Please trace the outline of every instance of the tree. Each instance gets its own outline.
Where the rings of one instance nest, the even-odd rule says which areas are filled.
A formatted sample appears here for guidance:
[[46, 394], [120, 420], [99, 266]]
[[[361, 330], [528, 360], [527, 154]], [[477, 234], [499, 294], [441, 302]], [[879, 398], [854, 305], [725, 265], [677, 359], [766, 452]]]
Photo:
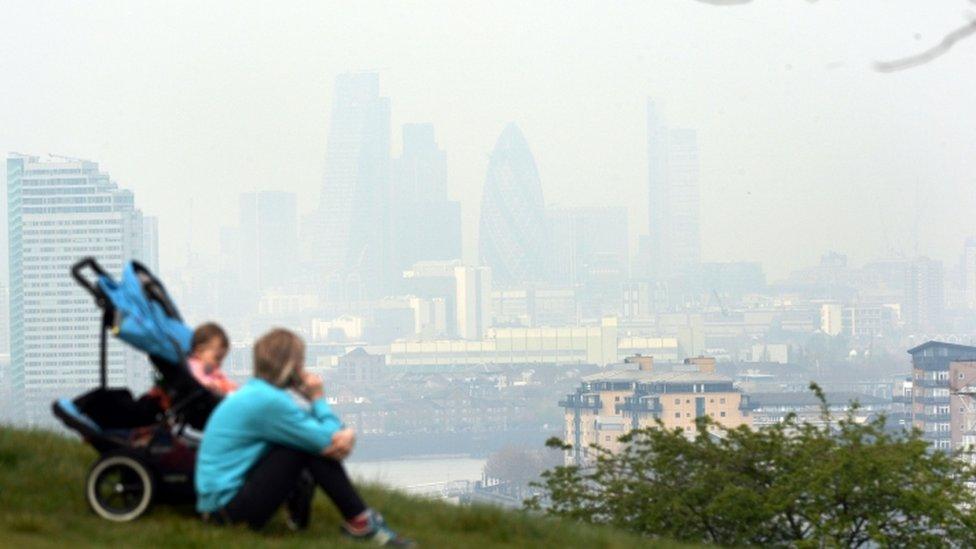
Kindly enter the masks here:
[[506, 483], [514, 485], [528, 487], [530, 482], [538, 480], [543, 472], [548, 468], [553, 467], [562, 461], [562, 454], [551, 450], [529, 449], [509, 445], [490, 455], [485, 465], [484, 472], [487, 477]]
[[[696, 434], [659, 425], [625, 434], [626, 449], [616, 455], [595, 445], [596, 461], [589, 467], [563, 466], [543, 473], [542, 496], [528, 501], [529, 508], [590, 523], [608, 524], [653, 537], [729, 545], [861, 547], [871, 543], [894, 547], [976, 546], [976, 512], [972, 504], [976, 471], [958, 454], [931, 451], [919, 432], [887, 433], [883, 417], [858, 425], [852, 411], [838, 421], [830, 417], [822, 390], [811, 384], [821, 402], [824, 425], [813, 425], [790, 415], [783, 423], [767, 427], [726, 429], [707, 418], [700, 418]], [[550, 446], [568, 449], [560, 440], [553, 439]]]

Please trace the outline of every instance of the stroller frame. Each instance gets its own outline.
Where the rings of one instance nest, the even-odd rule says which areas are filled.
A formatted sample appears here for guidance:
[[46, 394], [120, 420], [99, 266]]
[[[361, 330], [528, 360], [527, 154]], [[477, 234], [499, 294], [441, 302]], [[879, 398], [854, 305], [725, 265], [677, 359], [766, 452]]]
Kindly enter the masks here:
[[[193, 477], [199, 434], [219, 398], [197, 382], [188, 369], [185, 359], [175, 363], [154, 355], [148, 355], [157, 375], [157, 384], [172, 403], [164, 409], [156, 399], [145, 396], [134, 400], [128, 388], [109, 388], [108, 383], [108, 333], [116, 325], [118, 312], [110, 299], [86, 272], [90, 271], [97, 277], [110, 277], [94, 258], [88, 257], [76, 263], [71, 270], [72, 276], [94, 299], [96, 305], [102, 311], [99, 340], [99, 387], [73, 399], [62, 398], [52, 403], [52, 411], [67, 427], [75, 431], [100, 454], [85, 479], [85, 498], [92, 510], [101, 517], [116, 522], [132, 521], [147, 512], [156, 501], [177, 504], [192, 504], [195, 500]], [[137, 275], [145, 298], [160, 305], [168, 317], [183, 321], [161, 282], [142, 264], [132, 261], [132, 268]], [[178, 356], [183, 356], [178, 343], [172, 340]]]

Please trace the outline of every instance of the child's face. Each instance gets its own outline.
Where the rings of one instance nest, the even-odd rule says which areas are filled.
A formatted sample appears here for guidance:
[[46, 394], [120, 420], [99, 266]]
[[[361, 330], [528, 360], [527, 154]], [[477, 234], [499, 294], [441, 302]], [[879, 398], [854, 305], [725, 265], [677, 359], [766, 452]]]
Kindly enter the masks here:
[[219, 338], [215, 338], [200, 346], [194, 354], [200, 360], [205, 364], [212, 367], [217, 368], [221, 367], [223, 361], [227, 355], [228, 349]]

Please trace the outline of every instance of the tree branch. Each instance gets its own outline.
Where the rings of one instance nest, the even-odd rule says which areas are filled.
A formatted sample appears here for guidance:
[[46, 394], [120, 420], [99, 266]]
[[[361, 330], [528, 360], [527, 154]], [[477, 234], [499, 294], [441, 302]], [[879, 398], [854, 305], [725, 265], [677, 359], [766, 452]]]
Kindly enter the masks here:
[[[876, 71], [887, 73], [908, 69], [927, 63], [945, 54], [958, 42], [976, 33], [976, 18], [972, 21], [945, 36], [940, 43], [927, 50], [911, 56], [889, 61], [877, 61], [873, 64]], [[717, 6], [728, 6], [749, 4], [753, 0], [694, 0], [701, 3]], [[818, 0], [806, 0], [812, 4]], [[970, 0], [970, 2], [976, 4], [976, 0]]]
[[959, 41], [976, 33], [976, 20], [974, 20], [945, 36], [941, 42], [935, 46], [918, 54], [900, 59], [889, 61], [874, 62], [874, 68], [880, 72], [893, 72], [902, 70], [925, 64], [946, 53]]

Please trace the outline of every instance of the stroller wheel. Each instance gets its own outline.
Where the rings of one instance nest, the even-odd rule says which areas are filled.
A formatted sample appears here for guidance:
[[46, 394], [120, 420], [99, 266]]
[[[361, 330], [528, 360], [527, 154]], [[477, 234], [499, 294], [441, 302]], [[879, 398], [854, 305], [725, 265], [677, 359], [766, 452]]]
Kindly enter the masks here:
[[103, 457], [96, 462], [89, 473], [86, 484], [86, 498], [93, 511], [104, 519], [119, 522], [124, 522], [136, 519], [147, 511], [152, 501], [154, 493], [154, 484], [151, 472], [140, 461], [126, 455], [114, 454]]

